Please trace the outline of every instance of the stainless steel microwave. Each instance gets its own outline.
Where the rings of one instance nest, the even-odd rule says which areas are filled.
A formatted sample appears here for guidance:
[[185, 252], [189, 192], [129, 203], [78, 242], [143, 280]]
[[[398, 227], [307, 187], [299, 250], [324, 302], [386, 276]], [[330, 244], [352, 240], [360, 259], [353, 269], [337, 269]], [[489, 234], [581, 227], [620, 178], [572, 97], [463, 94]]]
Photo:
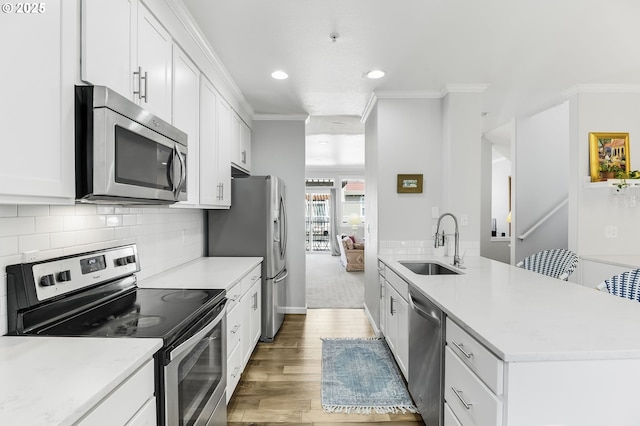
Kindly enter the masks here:
[[186, 199], [187, 135], [124, 97], [104, 86], [76, 86], [75, 93], [76, 200], [80, 202], [126, 204], [169, 204]]

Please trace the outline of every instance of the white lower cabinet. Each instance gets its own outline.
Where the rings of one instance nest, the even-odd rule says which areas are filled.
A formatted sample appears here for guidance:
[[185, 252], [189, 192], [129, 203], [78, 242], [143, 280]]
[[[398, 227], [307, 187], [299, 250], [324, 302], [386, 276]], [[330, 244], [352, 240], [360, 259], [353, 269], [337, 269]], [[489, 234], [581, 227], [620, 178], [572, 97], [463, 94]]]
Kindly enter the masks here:
[[384, 272], [384, 282], [385, 301], [384, 305], [385, 339], [394, 356], [399, 367], [406, 380], [407, 379], [408, 369], [408, 359], [409, 351], [408, 338], [409, 328], [408, 283], [403, 280], [399, 276], [389, 269]]
[[448, 404], [445, 401], [444, 406], [444, 426], [463, 426], [460, 422], [456, 417]]
[[128, 378], [124, 380], [122, 384], [101, 401], [92, 411], [76, 424], [82, 426], [110, 426], [114, 425], [151, 426], [156, 426], [156, 401], [154, 395], [154, 361], [150, 360]]
[[246, 274], [227, 291], [227, 312], [226, 323], [227, 331], [226, 335], [227, 341], [227, 378], [226, 395], [228, 404], [260, 336], [261, 330], [261, 265], [258, 265]]

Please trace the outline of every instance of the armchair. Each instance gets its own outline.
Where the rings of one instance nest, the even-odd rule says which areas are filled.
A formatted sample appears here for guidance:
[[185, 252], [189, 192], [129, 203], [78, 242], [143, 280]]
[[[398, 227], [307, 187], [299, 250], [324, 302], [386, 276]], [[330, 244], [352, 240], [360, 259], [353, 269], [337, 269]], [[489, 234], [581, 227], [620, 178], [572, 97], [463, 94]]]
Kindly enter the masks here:
[[341, 261], [347, 272], [364, 271], [364, 243], [354, 243], [352, 238], [343, 234], [336, 235], [339, 244]]

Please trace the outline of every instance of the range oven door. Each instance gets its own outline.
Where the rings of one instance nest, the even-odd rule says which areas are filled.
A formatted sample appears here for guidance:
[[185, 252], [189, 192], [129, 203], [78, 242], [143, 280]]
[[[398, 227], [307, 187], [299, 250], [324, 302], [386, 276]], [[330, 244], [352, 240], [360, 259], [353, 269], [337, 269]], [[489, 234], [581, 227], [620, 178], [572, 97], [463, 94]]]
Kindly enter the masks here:
[[166, 356], [169, 361], [164, 370], [165, 425], [180, 426], [201, 426], [226, 425], [226, 346], [225, 342], [226, 330], [226, 323], [224, 305], [221, 312], [211, 321], [201, 328], [186, 341], [170, 351]]

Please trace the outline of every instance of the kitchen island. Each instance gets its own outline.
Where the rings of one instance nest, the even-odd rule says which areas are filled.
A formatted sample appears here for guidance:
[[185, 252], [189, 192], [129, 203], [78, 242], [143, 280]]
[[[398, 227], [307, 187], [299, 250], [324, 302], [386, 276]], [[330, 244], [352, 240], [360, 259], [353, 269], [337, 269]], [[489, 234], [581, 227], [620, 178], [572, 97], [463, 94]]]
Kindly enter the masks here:
[[[475, 340], [495, 358], [498, 372], [496, 384], [491, 391], [497, 405], [498, 425], [640, 425], [640, 416], [635, 409], [636, 387], [640, 380], [640, 304], [575, 284], [551, 278], [502, 263], [479, 257], [466, 257], [464, 268], [456, 275], [417, 275], [399, 263], [400, 257], [380, 256], [380, 261], [418, 291], [437, 305], [446, 315], [452, 330], [458, 328]], [[446, 264], [452, 259], [445, 257], [425, 257], [424, 260]], [[461, 411], [468, 413], [481, 410], [480, 404], [470, 404]], [[452, 349], [447, 336], [447, 352], [460, 352]]]

